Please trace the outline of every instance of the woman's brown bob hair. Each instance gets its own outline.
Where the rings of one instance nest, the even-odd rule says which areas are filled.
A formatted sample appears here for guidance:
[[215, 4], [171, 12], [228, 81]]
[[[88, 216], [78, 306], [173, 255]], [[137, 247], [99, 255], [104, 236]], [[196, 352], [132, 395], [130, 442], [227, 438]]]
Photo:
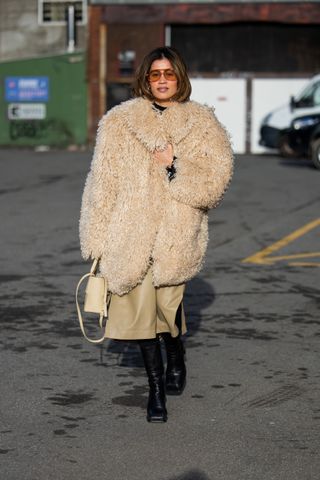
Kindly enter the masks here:
[[178, 102], [184, 102], [190, 100], [191, 90], [191, 85], [189, 80], [185, 63], [178, 51], [171, 47], [160, 47], [147, 54], [138, 68], [136, 72], [135, 79], [133, 85], [133, 95], [136, 97], [143, 97], [153, 101], [153, 96], [150, 90], [147, 76], [150, 71], [151, 66], [154, 61], [165, 58], [169, 60], [177, 77], [177, 93], [171, 99]]

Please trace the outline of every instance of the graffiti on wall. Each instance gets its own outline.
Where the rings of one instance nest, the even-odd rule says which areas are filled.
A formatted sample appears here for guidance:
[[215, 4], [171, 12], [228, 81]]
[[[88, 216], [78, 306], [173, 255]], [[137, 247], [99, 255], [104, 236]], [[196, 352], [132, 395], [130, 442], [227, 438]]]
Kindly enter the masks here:
[[11, 140], [14, 141], [18, 140], [22, 138], [27, 138], [35, 140], [42, 140], [51, 144], [52, 144], [53, 139], [55, 144], [60, 144], [73, 143], [73, 136], [69, 128], [66, 123], [60, 120], [50, 119], [38, 121], [36, 120], [25, 120], [9, 121], [9, 135]]

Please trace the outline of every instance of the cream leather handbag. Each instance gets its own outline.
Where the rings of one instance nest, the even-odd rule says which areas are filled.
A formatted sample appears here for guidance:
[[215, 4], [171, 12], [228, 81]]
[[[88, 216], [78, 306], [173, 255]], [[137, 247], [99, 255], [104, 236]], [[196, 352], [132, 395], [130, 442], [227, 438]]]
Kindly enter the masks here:
[[79, 282], [76, 289], [76, 303], [80, 327], [85, 338], [92, 343], [101, 343], [104, 339], [104, 333], [101, 338], [95, 339], [90, 339], [86, 334], [81, 311], [78, 300], [78, 294], [80, 286], [85, 279], [88, 279], [85, 291], [84, 311], [88, 313], [95, 313], [99, 314], [99, 325], [103, 330], [103, 321], [104, 317], [107, 317], [107, 309], [108, 297], [107, 282], [104, 277], [99, 277], [95, 274], [98, 266], [99, 259], [94, 259], [90, 272], [84, 275]]

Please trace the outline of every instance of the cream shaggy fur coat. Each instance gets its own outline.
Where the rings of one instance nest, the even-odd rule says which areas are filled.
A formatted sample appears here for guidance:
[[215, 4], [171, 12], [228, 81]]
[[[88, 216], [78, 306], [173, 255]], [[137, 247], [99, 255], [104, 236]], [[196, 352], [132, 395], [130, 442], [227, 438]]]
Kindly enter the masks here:
[[[100, 120], [91, 168], [86, 181], [82, 201], [80, 221], [80, 240], [83, 259], [100, 257], [100, 272], [107, 278], [110, 291], [119, 295], [125, 294], [142, 281], [151, 264], [154, 286], [168, 286], [181, 284], [192, 278], [201, 268], [208, 241], [208, 228], [207, 211], [219, 203], [231, 179], [233, 163], [233, 157], [228, 135], [210, 108], [191, 101], [173, 104], [163, 112], [156, 111], [149, 100], [138, 98], [123, 103], [110, 111]], [[165, 166], [156, 164], [152, 157], [154, 149], [163, 149], [168, 143], [172, 143], [176, 162], [176, 177], [169, 182]]]

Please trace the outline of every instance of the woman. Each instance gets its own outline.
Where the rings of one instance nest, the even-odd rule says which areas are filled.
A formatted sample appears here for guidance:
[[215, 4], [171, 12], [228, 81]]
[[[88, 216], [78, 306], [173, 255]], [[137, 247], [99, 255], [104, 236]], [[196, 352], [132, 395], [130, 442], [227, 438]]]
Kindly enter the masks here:
[[[81, 248], [84, 259], [99, 258], [101, 274], [107, 278], [109, 289], [112, 293], [104, 337], [121, 340], [138, 340], [141, 349], [150, 387], [146, 420], [153, 422], [167, 421], [166, 394], [180, 395], [186, 384], [186, 372], [182, 336], [186, 331], [183, 303], [184, 283], [198, 273], [202, 265], [208, 239], [207, 210], [218, 205], [231, 179], [233, 158], [228, 135], [209, 107], [190, 101], [191, 87], [183, 60], [174, 48], [164, 47], [154, 50], [146, 56], [137, 71], [134, 86], [134, 98], [113, 108], [100, 121], [92, 163], [83, 194], [80, 223]], [[163, 380], [164, 372], [159, 337], [163, 339], [167, 354], [165, 384]]]

